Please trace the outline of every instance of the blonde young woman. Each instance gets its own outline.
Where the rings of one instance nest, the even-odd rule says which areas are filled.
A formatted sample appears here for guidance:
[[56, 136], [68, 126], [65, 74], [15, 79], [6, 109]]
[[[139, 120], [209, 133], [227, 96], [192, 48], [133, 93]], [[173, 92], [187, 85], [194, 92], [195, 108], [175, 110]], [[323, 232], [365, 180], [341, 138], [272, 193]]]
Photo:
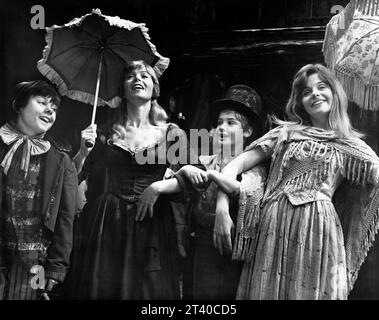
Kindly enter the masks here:
[[[80, 240], [75, 249], [74, 264], [69, 283], [70, 297], [80, 299], [179, 299], [178, 258], [174, 217], [168, 199], [161, 196], [148, 216], [140, 218], [137, 214], [137, 203], [142, 193], [154, 182], [162, 179], [167, 169], [175, 159], [170, 157], [168, 151], [175, 143], [175, 149], [191, 157], [185, 133], [174, 124], [166, 123], [167, 116], [164, 110], [157, 102], [159, 94], [159, 85], [157, 77], [152, 67], [143, 61], [133, 61], [127, 65], [121, 81], [125, 99], [103, 143], [99, 138], [95, 144], [96, 126], [90, 126], [82, 132], [82, 144], [75, 160], [81, 180], [90, 175], [92, 171], [101, 167], [105, 170], [107, 179], [102, 182], [104, 191], [99, 197], [90, 200], [86, 205], [77, 226], [81, 233]], [[96, 145], [93, 150], [85, 145], [85, 141], [90, 141]]]
[[[262, 207], [258, 221], [246, 236], [252, 240], [245, 261], [237, 295], [237, 299], [346, 299], [356, 280], [359, 269], [373, 241], [378, 225], [378, 215], [379, 197], [376, 191], [379, 179], [379, 158], [360, 138], [360, 134], [352, 128], [347, 113], [347, 98], [342, 86], [331, 71], [319, 64], [310, 64], [300, 69], [295, 76], [289, 101], [286, 107], [286, 112], [289, 122], [284, 122], [250, 145], [245, 152], [228, 164], [222, 172], [232, 178], [267, 159], [271, 160]], [[230, 231], [227, 223], [228, 203], [226, 195], [220, 192], [218, 198], [214, 235], [217, 246], [221, 248], [226, 246]], [[361, 198], [341, 210], [343, 204], [363, 188], [367, 188]], [[343, 187], [343, 195], [338, 192]], [[353, 187], [352, 183], [360, 187]]]

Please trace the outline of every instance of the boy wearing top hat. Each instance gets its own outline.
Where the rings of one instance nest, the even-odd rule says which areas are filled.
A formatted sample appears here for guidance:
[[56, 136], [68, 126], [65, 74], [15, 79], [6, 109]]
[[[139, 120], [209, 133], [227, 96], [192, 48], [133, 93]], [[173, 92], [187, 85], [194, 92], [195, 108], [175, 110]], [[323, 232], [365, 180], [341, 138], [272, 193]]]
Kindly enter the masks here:
[[232, 233], [236, 234], [233, 258], [242, 261], [241, 246], [243, 241], [242, 228], [243, 222], [237, 224], [237, 217], [241, 200], [249, 194], [254, 193], [257, 198], [255, 205], [259, 207], [260, 194], [263, 194], [263, 183], [265, 179], [265, 171], [263, 167], [259, 167], [237, 178], [232, 180], [221, 174], [223, 167], [242, 151], [244, 147], [257, 138], [262, 134], [261, 120], [259, 115], [261, 110], [261, 100], [257, 93], [248, 86], [236, 85], [228, 89], [224, 99], [215, 101], [211, 106], [211, 115], [210, 119], [214, 132], [215, 145], [219, 147], [215, 154], [210, 156], [200, 156], [200, 160], [207, 170], [207, 178], [212, 181], [206, 191], [198, 196], [193, 209], [195, 220], [195, 250], [193, 282], [195, 299], [235, 299], [236, 292], [241, 270], [241, 262], [232, 260], [232, 244], [233, 234], [230, 234], [230, 247], [219, 252], [215, 247], [213, 237], [217, 196], [217, 191], [220, 187], [230, 195], [232, 200], [229, 205], [229, 217], [223, 217], [228, 220]]
[[[196, 167], [189, 165], [182, 167], [175, 175], [176, 179], [172, 179], [155, 182], [142, 194], [138, 205], [137, 216], [143, 216], [154, 204], [160, 194], [176, 192], [183, 189], [188, 191], [188, 180], [195, 185], [199, 185], [199, 180], [208, 186], [205, 191], [199, 191], [191, 194], [193, 206], [192, 211], [195, 218], [195, 251], [193, 277], [193, 291], [194, 299], [235, 299], [236, 291], [238, 285], [242, 264], [238, 261], [232, 260], [243, 260], [253, 239], [244, 239], [245, 228], [253, 228], [259, 213], [259, 206], [263, 193], [263, 187], [265, 179], [265, 171], [262, 165], [244, 173], [235, 180], [225, 176], [220, 172], [226, 164], [243, 151], [243, 148], [262, 134], [260, 114], [261, 108], [261, 101], [259, 96], [252, 88], [242, 85], [234, 85], [227, 90], [225, 98], [214, 102], [211, 106], [210, 121], [214, 129], [213, 138], [213, 144], [217, 149], [214, 155], [200, 155], [200, 160], [207, 170], [206, 172]], [[230, 195], [229, 217], [225, 217], [232, 231], [230, 235], [230, 245], [220, 252], [216, 249], [213, 236], [216, 213], [215, 215], [218, 187]], [[244, 218], [238, 220], [237, 215]], [[248, 214], [240, 213], [247, 210]], [[235, 234], [233, 247], [232, 238]]]

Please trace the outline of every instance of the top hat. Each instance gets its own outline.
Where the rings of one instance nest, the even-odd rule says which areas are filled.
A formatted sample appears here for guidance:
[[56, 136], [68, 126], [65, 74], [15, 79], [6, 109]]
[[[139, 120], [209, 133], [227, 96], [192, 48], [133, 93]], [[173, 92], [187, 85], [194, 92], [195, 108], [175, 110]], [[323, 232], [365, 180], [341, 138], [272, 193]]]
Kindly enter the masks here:
[[222, 110], [234, 110], [239, 113], [247, 117], [250, 123], [253, 127], [254, 131], [259, 131], [255, 133], [261, 132], [262, 126], [260, 116], [262, 106], [261, 99], [255, 90], [245, 85], [234, 85], [229, 88], [225, 94], [225, 98], [214, 101], [211, 105], [211, 123], [215, 128], [217, 125], [217, 120], [219, 115]]

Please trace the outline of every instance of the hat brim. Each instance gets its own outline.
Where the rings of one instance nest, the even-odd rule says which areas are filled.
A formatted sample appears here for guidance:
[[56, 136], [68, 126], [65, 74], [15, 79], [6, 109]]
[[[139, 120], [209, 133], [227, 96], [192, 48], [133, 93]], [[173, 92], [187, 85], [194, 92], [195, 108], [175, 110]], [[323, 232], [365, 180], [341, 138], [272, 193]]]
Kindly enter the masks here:
[[213, 127], [217, 127], [217, 122], [219, 114], [224, 110], [232, 110], [237, 112], [247, 117], [248, 121], [250, 122], [253, 127], [253, 129], [260, 132], [262, 129], [262, 125], [261, 120], [258, 114], [256, 114], [253, 110], [242, 103], [234, 100], [228, 99], [222, 99], [214, 101], [211, 105], [210, 116], [210, 123]]

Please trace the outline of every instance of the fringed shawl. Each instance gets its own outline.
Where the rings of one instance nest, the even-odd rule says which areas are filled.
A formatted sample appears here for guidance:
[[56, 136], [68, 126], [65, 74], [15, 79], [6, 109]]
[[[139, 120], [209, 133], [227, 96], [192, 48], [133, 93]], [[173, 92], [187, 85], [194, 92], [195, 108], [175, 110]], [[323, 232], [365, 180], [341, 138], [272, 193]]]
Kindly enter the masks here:
[[260, 207], [264, 191], [264, 185], [266, 178], [266, 172], [263, 166], [257, 166], [252, 169], [242, 174], [239, 197], [239, 206], [237, 218], [235, 238], [233, 248], [232, 259], [237, 260], [244, 260], [249, 258], [254, 248], [256, 229], [258, 225], [260, 211]]
[[[372, 244], [379, 226], [379, 192], [377, 187], [379, 182], [379, 158], [367, 144], [358, 138], [341, 139], [332, 131], [298, 125], [287, 125], [275, 128], [261, 138], [252, 143], [246, 150], [260, 147], [266, 155], [272, 160], [264, 197], [263, 203], [284, 192], [289, 195], [294, 194], [299, 194], [303, 196], [295, 205], [299, 205], [318, 200], [312, 198], [319, 184], [331, 173], [332, 161], [337, 161], [337, 166], [333, 163], [346, 181], [339, 187], [333, 197], [333, 202], [340, 217], [344, 234], [348, 280], [348, 287], [351, 291], [360, 269]], [[296, 158], [296, 168], [292, 170], [287, 170], [290, 174], [285, 175], [283, 170], [288, 164], [290, 159]], [[312, 162], [306, 161], [307, 158], [313, 158]]]

